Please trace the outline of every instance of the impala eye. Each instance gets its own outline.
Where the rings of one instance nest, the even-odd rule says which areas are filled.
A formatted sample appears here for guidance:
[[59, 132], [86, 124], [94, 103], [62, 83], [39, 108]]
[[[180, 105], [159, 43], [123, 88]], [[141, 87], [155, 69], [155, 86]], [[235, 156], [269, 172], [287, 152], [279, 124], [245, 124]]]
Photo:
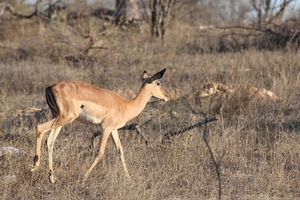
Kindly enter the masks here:
[[159, 86], [162, 84], [159, 82], [157, 82], [156, 85]]

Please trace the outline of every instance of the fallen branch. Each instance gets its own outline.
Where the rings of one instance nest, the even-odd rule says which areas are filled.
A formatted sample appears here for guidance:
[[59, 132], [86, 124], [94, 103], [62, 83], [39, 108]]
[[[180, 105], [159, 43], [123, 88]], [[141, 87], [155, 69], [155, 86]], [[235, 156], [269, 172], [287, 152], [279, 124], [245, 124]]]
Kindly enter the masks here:
[[215, 117], [211, 117], [209, 118], [204, 119], [206, 120], [201, 121], [196, 124], [190, 126], [182, 129], [178, 131], [172, 131], [174, 130], [169, 131], [163, 135], [162, 139], [162, 143], [166, 142], [167, 141], [171, 141], [170, 137], [173, 136], [175, 136], [190, 130], [194, 128], [198, 127], [213, 121], [217, 121], [218, 119]]

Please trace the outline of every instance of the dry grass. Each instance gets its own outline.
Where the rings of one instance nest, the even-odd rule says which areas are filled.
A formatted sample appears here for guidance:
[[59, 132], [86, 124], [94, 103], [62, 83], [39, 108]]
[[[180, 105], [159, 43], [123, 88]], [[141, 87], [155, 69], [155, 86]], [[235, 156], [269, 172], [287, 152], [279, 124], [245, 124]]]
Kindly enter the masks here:
[[[200, 121], [204, 116], [217, 115], [219, 121], [208, 124], [208, 141], [220, 170], [223, 199], [300, 199], [300, 140], [299, 129], [300, 114], [299, 92], [300, 56], [294, 52], [274, 52], [251, 50], [237, 53], [215, 54], [198, 54], [181, 51], [181, 47], [198, 39], [193, 38], [194, 30], [180, 29], [169, 31], [163, 46], [158, 42], [149, 42], [148, 38], [132, 30], [122, 31], [112, 28], [107, 29], [107, 34], [100, 35], [103, 30], [95, 30], [95, 35], [99, 34], [104, 43], [109, 44], [109, 50], [99, 50], [100, 53], [74, 64], [67, 62], [63, 59], [64, 54], [77, 53], [75, 48], [84, 46], [85, 41], [66, 31], [66, 27], [49, 27], [45, 29], [38, 24], [30, 28], [40, 30], [34, 38], [20, 34], [13, 35], [15, 28], [6, 33], [10, 37], [10, 42], [2, 40], [0, 46], [10, 45], [13, 49], [22, 48], [28, 53], [28, 59], [11, 59], [0, 62], [0, 146], [11, 146], [33, 155], [35, 150], [35, 124], [45, 121], [50, 117], [46, 114], [26, 117], [20, 117], [16, 111], [32, 107], [45, 108], [44, 91], [45, 87], [58, 81], [68, 79], [82, 80], [111, 90], [120, 91], [131, 89], [137, 93], [142, 73], [145, 69], [151, 74], [163, 68], [168, 68], [162, 82], [167, 91], [180, 91], [180, 95], [165, 104], [153, 99], [139, 117], [132, 121], [142, 124], [152, 117], [151, 122], [141, 128], [152, 144], [147, 147], [141, 138], [133, 131], [120, 131], [120, 136], [125, 152], [125, 157], [132, 180], [128, 180], [124, 175], [121, 161], [115, 149], [113, 142], [109, 140], [106, 153], [84, 184], [79, 184], [98, 150], [89, 148], [92, 133], [98, 127], [83, 125], [76, 122], [63, 128], [54, 148], [54, 168], [58, 181], [54, 184], [49, 184], [48, 177], [47, 149], [44, 144], [40, 170], [33, 174], [28, 173], [33, 164], [32, 158], [23, 154], [5, 154], [0, 157], [0, 198], [6, 199], [218, 199], [218, 181], [215, 167], [203, 138], [204, 127], [195, 129], [175, 137], [172, 143], [161, 145], [162, 134], [171, 129], [178, 129]], [[249, 99], [242, 93], [227, 99], [221, 99], [217, 96], [197, 98], [193, 95], [209, 82], [218, 82], [229, 85], [249, 85], [270, 90], [280, 97], [276, 100]], [[96, 29], [94, 24], [90, 22], [89, 26]], [[195, 41], [200, 45], [202, 41]]]

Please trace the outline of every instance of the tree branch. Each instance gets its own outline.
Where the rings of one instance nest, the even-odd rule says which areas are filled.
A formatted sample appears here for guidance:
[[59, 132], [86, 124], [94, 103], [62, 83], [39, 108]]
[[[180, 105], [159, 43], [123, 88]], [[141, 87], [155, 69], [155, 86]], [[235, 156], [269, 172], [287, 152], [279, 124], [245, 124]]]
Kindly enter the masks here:
[[171, 141], [170, 137], [173, 136], [175, 136], [190, 130], [194, 128], [198, 127], [213, 121], [217, 121], [218, 119], [214, 116], [215, 117], [211, 117], [204, 119], [206, 120], [201, 121], [196, 124], [186, 127], [178, 131], [172, 131], [174, 130], [169, 131], [163, 135], [162, 139], [162, 143], [166, 142], [167, 141]]

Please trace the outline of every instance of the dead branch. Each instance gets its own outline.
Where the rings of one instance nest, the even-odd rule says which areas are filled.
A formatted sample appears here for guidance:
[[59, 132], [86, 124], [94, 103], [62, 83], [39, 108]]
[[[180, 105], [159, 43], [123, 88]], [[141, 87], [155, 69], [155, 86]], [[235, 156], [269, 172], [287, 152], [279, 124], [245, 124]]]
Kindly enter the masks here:
[[94, 37], [90, 36], [89, 44], [87, 46], [80, 54], [83, 55], [87, 55], [89, 51], [89, 50], [94, 49], [107, 49], [107, 47], [99, 46], [94, 46], [94, 42], [95, 43], [93, 38]]
[[175, 136], [183, 133], [192, 129], [203, 125], [213, 121], [217, 121], [218, 119], [214, 116], [212, 117], [207, 118], [202, 121], [198, 122], [198, 123], [184, 128], [178, 131], [172, 131], [174, 130], [169, 131], [163, 135], [162, 139], [162, 143], [163, 143], [167, 141], [171, 141], [170, 137], [173, 136]]
[[239, 48], [246, 49], [252, 46], [256, 48], [263, 49], [268, 49], [272, 50], [282, 48], [280, 49], [285, 49], [289, 47], [295, 48], [295, 50], [299, 48], [300, 32], [299, 20], [295, 19], [291, 19], [283, 22], [279, 24], [271, 22], [266, 22], [258, 23], [247, 26], [234, 26], [220, 27], [216, 27], [217, 29], [224, 30], [224, 32], [220, 37], [222, 44], [227, 43], [222, 49], [222, 51], [238, 50]]
[[93, 36], [89, 35], [90, 36], [87, 36], [80, 34], [84, 39], [88, 37], [90, 38], [89, 42], [85, 48], [80, 52], [76, 54], [72, 54], [64, 55], [64, 57], [66, 60], [74, 62], [74, 63], [79, 61], [81, 60], [85, 60], [87, 56], [89, 51], [93, 49], [97, 49], [101, 50], [105, 49], [105, 50], [109, 49], [107, 47], [99, 46], [94, 46], [95, 42], [94, 41]]

